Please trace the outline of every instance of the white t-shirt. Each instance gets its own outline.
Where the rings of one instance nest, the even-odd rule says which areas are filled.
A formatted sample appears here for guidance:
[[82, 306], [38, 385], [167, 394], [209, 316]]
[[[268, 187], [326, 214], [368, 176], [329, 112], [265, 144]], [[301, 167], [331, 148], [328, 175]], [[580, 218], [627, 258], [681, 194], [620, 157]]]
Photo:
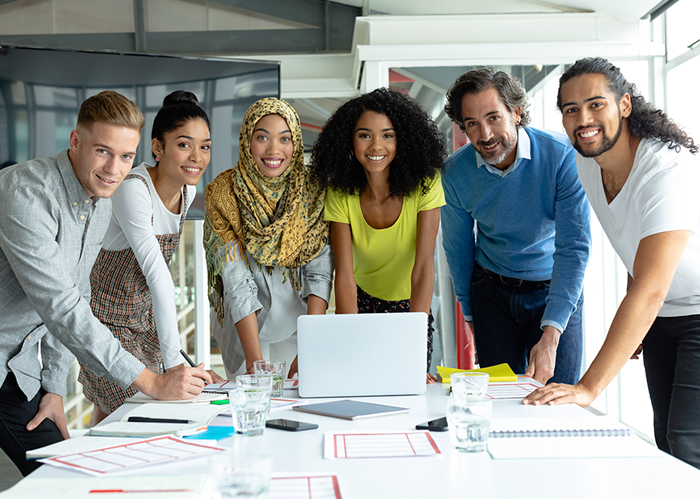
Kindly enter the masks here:
[[577, 167], [580, 181], [597, 216], [611, 243], [627, 269], [633, 277], [633, 265], [639, 243], [643, 238], [658, 233], [681, 230], [692, 230], [688, 244], [682, 256], [666, 299], [659, 316], [670, 317], [700, 314], [700, 194], [700, 159], [684, 148], [677, 152], [658, 140], [642, 139], [639, 145], [631, 172], [621, 190], [609, 205], [604, 192], [600, 166], [593, 159], [577, 155]]
[[146, 180], [148, 187], [139, 179], [126, 179], [112, 197], [112, 217], [103, 241], [103, 249], [111, 251], [118, 251], [131, 247], [143, 272], [152, 295], [154, 315], [164, 363], [166, 369], [182, 364], [184, 360], [180, 354], [180, 343], [175, 302], [175, 291], [173, 281], [155, 236], [178, 233], [181, 219], [193, 201], [196, 194], [196, 186], [188, 186], [188, 207], [183, 207], [181, 201], [180, 214], [174, 214], [166, 208], [157, 193], [147, 169], [150, 165], [143, 163], [131, 170], [129, 174], [137, 174]]

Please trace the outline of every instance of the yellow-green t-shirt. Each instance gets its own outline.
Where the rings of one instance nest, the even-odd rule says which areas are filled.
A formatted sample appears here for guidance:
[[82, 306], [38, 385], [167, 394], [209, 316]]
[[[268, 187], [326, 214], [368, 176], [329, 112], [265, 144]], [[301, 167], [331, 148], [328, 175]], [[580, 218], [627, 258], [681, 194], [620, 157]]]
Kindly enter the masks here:
[[331, 189], [327, 190], [324, 220], [349, 224], [352, 232], [353, 266], [354, 274], [357, 285], [372, 296], [383, 300], [392, 301], [409, 299], [411, 295], [411, 274], [415, 260], [418, 213], [445, 205], [445, 199], [440, 177], [436, 175], [430, 185], [429, 191], [425, 194], [420, 190], [404, 198], [401, 212], [397, 220], [392, 226], [382, 229], [375, 229], [366, 222], [361, 210], [359, 196], [343, 194]]

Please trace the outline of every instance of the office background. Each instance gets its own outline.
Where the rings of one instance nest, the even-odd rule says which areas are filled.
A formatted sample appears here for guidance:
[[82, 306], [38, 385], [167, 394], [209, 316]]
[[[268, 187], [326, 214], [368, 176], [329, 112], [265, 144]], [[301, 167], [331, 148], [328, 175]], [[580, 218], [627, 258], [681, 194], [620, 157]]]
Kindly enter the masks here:
[[[0, 0], [0, 46], [14, 46], [262, 61], [279, 67], [278, 87], [269, 81], [254, 89], [250, 82], [240, 90], [248, 97], [279, 94], [296, 108], [302, 120], [305, 151], [309, 152], [322, 126], [335, 109], [348, 99], [381, 86], [393, 86], [422, 102], [445, 135], [450, 150], [465, 142], [443, 111], [445, 92], [457, 76], [472, 68], [489, 65], [511, 72], [523, 81], [531, 100], [533, 126], [562, 131], [561, 117], [555, 106], [558, 76], [578, 57], [604, 56], [620, 66], [628, 79], [636, 83], [647, 99], [666, 111], [694, 137], [700, 139], [700, 125], [697, 120], [698, 102], [688, 90], [700, 75], [698, 52], [700, 4], [693, 0], [489, 0], [443, 0], [436, 2], [411, 0]], [[221, 363], [210, 341], [205, 293], [200, 237], [197, 222], [188, 222], [183, 245], [170, 268], [176, 283], [182, 338], [197, 359]], [[585, 367], [593, 361], [625, 290], [626, 272], [594, 219], [593, 250], [584, 288]], [[647, 435], [652, 435], [651, 411], [641, 361], [630, 362], [592, 408], [618, 418]], [[0, 93], [0, 162], [53, 154], [65, 146], [72, 119], [53, 129], [56, 139], [20, 155], [22, 137], [14, 135], [14, 146], [7, 143], [10, 107], [43, 98], [47, 106], [58, 106], [67, 94], [19, 84]], [[438, 322], [437, 347], [432, 365], [456, 365], [454, 298], [444, 256], [438, 251], [433, 307]], [[68, 380], [72, 395], [65, 405], [72, 428], [81, 428], [89, 418], [90, 405], [82, 403], [81, 390], [73, 377]], [[210, 170], [225, 170], [238, 159], [235, 147], [222, 156], [215, 151]], [[213, 121], [213, 133], [222, 128], [237, 138], [237, 120]], [[148, 153], [142, 140], [141, 155]], [[99, 74], [107, 68], [93, 68]]]

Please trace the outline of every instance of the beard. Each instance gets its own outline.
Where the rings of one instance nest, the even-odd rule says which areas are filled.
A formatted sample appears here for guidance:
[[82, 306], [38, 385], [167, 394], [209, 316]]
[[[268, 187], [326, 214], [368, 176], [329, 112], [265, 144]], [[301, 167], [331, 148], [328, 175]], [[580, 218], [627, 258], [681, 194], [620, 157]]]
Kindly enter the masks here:
[[[622, 128], [622, 118], [620, 115], [619, 119], [618, 128], [616, 134], [611, 138], [607, 134], [604, 127], [601, 126], [602, 141], [600, 145], [597, 149], [584, 151], [578, 141], [578, 129], [574, 135], [576, 139], [573, 145], [577, 152], [584, 157], [591, 158], [599, 156], [604, 153], [613, 148], [620, 136]], [[580, 126], [579, 130], [585, 128]]]
[[[479, 142], [479, 145], [475, 147], [486, 163], [493, 166], [497, 165], [503, 162], [512, 151], [516, 143], [517, 129], [516, 127], [511, 135], [511, 140], [503, 137], [497, 137], [485, 142]], [[494, 152], [488, 152], [483, 150], [483, 146], [489, 146], [501, 140], [502, 152], [496, 156]]]

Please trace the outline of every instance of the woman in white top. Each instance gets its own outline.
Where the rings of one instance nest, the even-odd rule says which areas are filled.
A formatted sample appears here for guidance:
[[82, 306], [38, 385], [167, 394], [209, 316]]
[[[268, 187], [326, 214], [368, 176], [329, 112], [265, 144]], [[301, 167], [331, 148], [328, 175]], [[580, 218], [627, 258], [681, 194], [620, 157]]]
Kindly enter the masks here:
[[[178, 245], [186, 213], [196, 194], [196, 186], [210, 160], [210, 125], [206, 113], [200, 108], [196, 97], [190, 92], [176, 91], [166, 97], [154, 121], [152, 132], [152, 148], [155, 166], [144, 163], [133, 169], [112, 197], [113, 215], [103, 241], [103, 246], [91, 274], [91, 305], [94, 313], [113, 333], [126, 349], [153, 371], [159, 373], [183, 363], [178, 328], [174, 285], [168, 269], [169, 262]], [[130, 388], [125, 389], [95, 375], [82, 364], [79, 379], [86, 397], [94, 403], [93, 424], [99, 422], [136, 392]]]

